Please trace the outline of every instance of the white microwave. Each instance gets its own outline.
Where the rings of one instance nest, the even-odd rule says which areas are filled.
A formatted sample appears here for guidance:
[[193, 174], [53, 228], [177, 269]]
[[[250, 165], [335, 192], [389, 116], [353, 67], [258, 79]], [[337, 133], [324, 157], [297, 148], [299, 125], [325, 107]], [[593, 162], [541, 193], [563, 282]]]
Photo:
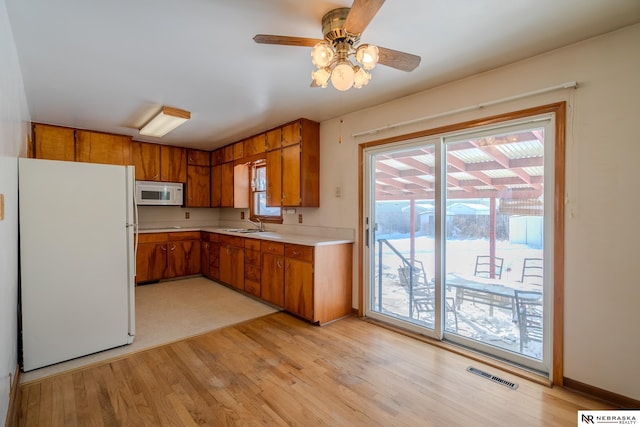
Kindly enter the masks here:
[[151, 205], [174, 206], [179, 206], [183, 205], [183, 184], [181, 183], [158, 182], [150, 181], [136, 181], [136, 205]]

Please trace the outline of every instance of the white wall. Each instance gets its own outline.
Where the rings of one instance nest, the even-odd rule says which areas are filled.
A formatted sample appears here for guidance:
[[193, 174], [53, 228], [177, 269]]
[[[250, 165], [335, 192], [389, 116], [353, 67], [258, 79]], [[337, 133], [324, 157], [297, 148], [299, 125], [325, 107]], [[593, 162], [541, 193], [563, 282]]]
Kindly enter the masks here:
[[[565, 242], [565, 377], [640, 400], [640, 370], [637, 364], [640, 357], [640, 274], [637, 257], [640, 241], [638, 218], [640, 203], [637, 174], [640, 157], [640, 140], [638, 129], [640, 114], [640, 24], [628, 28], [389, 103], [321, 123], [321, 208], [304, 210], [306, 224], [358, 229], [358, 143], [560, 101], [568, 101]], [[568, 89], [385, 131], [373, 136], [351, 137], [355, 133], [528, 92], [575, 80], [580, 84], [577, 90]], [[354, 271], [354, 307], [357, 303], [357, 272]], [[335, 197], [335, 186], [341, 186], [342, 198]], [[374, 69], [371, 85], [376, 85]], [[414, 72], [429, 72], [423, 68]]]
[[10, 388], [10, 375], [15, 372], [17, 360], [17, 339], [18, 263], [18, 202], [17, 156], [25, 154], [29, 118], [23, 84], [12, 33], [10, 27], [4, 0], [0, 0], [0, 65], [0, 137], [0, 194], [4, 194], [5, 206], [5, 219], [0, 222], [0, 422], [4, 422], [8, 408]]

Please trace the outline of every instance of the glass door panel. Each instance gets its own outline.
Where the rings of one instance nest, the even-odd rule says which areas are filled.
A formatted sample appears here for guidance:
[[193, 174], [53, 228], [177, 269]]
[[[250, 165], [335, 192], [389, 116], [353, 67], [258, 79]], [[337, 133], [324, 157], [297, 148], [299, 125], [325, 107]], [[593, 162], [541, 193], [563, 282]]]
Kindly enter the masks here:
[[445, 199], [446, 217], [444, 224], [445, 280], [446, 297], [452, 302], [458, 318], [458, 328], [444, 337], [490, 352], [506, 351], [539, 362], [543, 360], [544, 326], [543, 292], [544, 238], [544, 127], [534, 127], [530, 124], [526, 128], [445, 140], [446, 166], [447, 170]]

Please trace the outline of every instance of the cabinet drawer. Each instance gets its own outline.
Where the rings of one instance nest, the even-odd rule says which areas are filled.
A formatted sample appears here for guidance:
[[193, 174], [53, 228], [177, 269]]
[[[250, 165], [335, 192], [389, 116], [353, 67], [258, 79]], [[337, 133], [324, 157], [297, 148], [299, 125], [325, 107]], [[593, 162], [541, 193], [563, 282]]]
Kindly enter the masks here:
[[186, 240], [196, 239], [199, 240], [200, 238], [200, 232], [198, 231], [193, 231], [189, 232], [174, 232], [168, 233], [169, 238], [168, 239], [169, 241]]
[[257, 297], [260, 297], [261, 293], [261, 286], [259, 281], [245, 280], [245, 291], [248, 293], [253, 295]]
[[259, 266], [251, 265], [245, 265], [245, 285], [247, 280], [253, 281], [256, 282], [260, 282], [261, 276], [261, 270]]
[[219, 235], [214, 233], [206, 232], [202, 231], [200, 239], [204, 242], [219, 242]]
[[261, 244], [260, 240], [253, 239], [251, 238], [247, 238], [244, 243], [244, 247], [247, 249], [255, 250], [256, 251], [260, 251], [261, 245]]
[[285, 257], [288, 258], [298, 259], [304, 261], [313, 262], [313, 247], [289, 244], [285, 244]]
[[219, 240], [221, 245], [229, 246], [233, 246], [243, 248], [244, 246], [244, 238], [235, 236], [221, 235], [220, 236], [220, 240]]
[[262, 241], [261, 244], [261, 251], [266, 253], [270, 253], [280, 255], [284, 255], [284, 244], [282, 243], [278, 243], [267, 241]]
[[259, 251], [247, 249], [245, 251], [245, 263], [248, 264], [256, 266], [260, 266], [261, 264], [261, 252]]
[[141, 233], [143, 234], [138, 234], [138, 243], [160, 243], [168, 241], [168, 233]]

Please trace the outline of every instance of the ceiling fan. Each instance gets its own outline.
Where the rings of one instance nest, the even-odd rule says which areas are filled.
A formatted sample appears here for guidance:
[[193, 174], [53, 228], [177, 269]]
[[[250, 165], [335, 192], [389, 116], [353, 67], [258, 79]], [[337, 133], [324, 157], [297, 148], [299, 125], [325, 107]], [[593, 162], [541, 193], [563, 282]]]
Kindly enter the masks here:
[[[370, 71], [377, 63], [407, 72], [414, 70], [419, 64], [421, 59], [419, 56], [382, 47], [365, 44], [359, 44], [361, 35], [383, 4], [385, 0], [355, 0], [350, 8], [340, 8], [334, 9], [325, 14], [322, 19], [322, 28], [324, 39], [258, 34], [252, 39], [257, 43], [309, 47], [313, 48], [311, 53], [312, 61], [317, 68], [312, 74], [312, 87], [327, 87], [329, 79], [337, 90], [347, 90], [352, 87], [359, 88], [367, 84], [371, 77]], [[350, 57], [355, 58], [355, 65]]]

